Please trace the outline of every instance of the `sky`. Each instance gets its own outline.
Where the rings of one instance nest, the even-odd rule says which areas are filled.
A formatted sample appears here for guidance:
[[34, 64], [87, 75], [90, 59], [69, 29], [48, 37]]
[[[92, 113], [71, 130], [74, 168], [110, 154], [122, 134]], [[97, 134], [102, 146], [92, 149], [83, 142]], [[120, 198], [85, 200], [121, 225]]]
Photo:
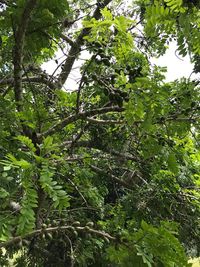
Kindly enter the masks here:
[[190, 59], [188, 55], [184, 57], [180, 56], [177, 52], [176, 53], [177, 47], [175, 43], [170, 43], [169, 48], [164, 56], [157, 58], [159, 59], [154, 58], [152, 59], [152, 63], [163, 67], [167, 65], [166, 81], [174, 81], [172, 80], [183, 78], [181, 77], [189, 78], [190, 76], [190, 74], [192, 79], [198, 78], [197, 77], [197, 75], [193, 74], [191, 76], [192, 70], [193, 72], [193, 64], [191, 64]]
[[[164, 56], [157, 58], [152, 58], [151, 60], [152, 64], [155, 64], [162, 67], [166, 66], [167, 68], [166, 79], [167, 82], [174, 81], [174, 80], [182, 78], [182, 77], [194, 79], [198, 76], [194, 74], [191, 75], [191, 74], [193, 70], [193, 66], [190, 61], [190, 59], [188, 55], [184, 57], [180, 56], [176, 52], [177, 47], [175, 43], [170, 43], [169, 47]], [[81, 55], [81, 59], [75, 62], [72, 73], [70, 75], [64, 86], [64, 89], [68, 91], [72, 91], [77, 89], [78, 87], [78, 81], [79, 83], [81, 77], [79, 69], [82, 64], [82, 61], [88, 58], [89, 54], [85, 52]], [[49, 75], [53, 73], [57, 66], [55, 60], [52, 60], [48, 62], [43, 64], [42, 68], [46, 70]], [[62, 57], [62, 52], [60, 51], [59, 50], [56, 57], [58, 58], [58, 63], [62, 62], [62, 61], [66, 58]]]

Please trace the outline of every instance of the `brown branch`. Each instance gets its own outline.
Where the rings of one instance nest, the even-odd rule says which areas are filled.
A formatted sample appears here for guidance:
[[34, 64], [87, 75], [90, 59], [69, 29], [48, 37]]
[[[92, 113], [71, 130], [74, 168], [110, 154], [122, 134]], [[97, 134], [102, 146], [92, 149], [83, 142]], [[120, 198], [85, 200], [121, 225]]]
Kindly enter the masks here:
[[1, 87], [14, 84], [14, 78], [6, 78], [8, 79], [4, 79], [0, 80], [0, 87]]
[[79, 133], [77, 133], [77, 135], [75, 137], [74, 136], [70, 146], [69, 153], [71, 156], [73, 152], [74, 145], [79, 139], [80, 141], [80, 139], [84, 133], [87, 128], [88, 128], [88, 124], [86, 124], [86, 126], [85, 124]]
[[110, 171], [106, 171], [96, 166], [92, 165], [90, 165], [91, 169], [95, 172], [103, 175], [107, 175], [111, 178], [117, 183], [127, 189], [133, 190], [131, 189], [133, 189], [132, 185], [129, 184], [122, 180], [116, 176], [110, 173]]
[[37, 0], [27, 0], [26, 3], [24, 10], [22, 14], [21, 19], [14, 34], [15, 40], [15, 45], [13, 50], [13, 54], [14, 74], [14, 86], [15, 100], [17, 105], [18, 111], [20, 111], [22, 106], [22, 75], [23, 69], [22, 65], [23, 61], [23, 54], [26, 30], [31, 16], [31, 12], [32, 12], [37, 2]]
[[12, 88], [11, 86], [7, 87], [2, 93], [2, 97], [5, 97], [9, 92]]
[[166, 121], [178, 121], [183, 122], [187, 121], [190, 122], [194, 122], [199, 119], [200, 119], [200, 116], [196, 116], [188, 118], [189, 117], [180, 117], [176, 118], [172, 116], [170, 117], [168, 117], [163, 120]]
[[[54, 83], [53, 83], [46, 78], [47, 77], [38, 76], [35, 76], [31, 77], [25, 77], [21, 78], [21, 82], [24, 83], [41, 83], [46, 85], [50, 88], [54, 88]], [[5, 79], [1, 81], [0, 82], [0, 87], [3, 86], [13, 85], [14, 83], [14, 78], [7, 78], [9, 79]]]
[[[77, 142], [76, 142], [74, 146], [77, 147], [83, 147], [96, 149], [100, 150], [104, 152], [120, 158], [122, 159], [135, 161], [136, 162], [142, 162], [142, 160], [136, 156], [134, 156], [130, 154], [126, 153], [122, 153], [113, 149], [105, 148], [101, 148], [95, 144], [95, 143], [90, 140], [82, 140]], [[73, 141], [65, 141], [59, 146], [63, 147], [67, 145], [67, 146], [69, 145], [70, 146], [72, 142]]]
[[74, 45], [74, 41], [65, 35], [61, 33], [60, 36], [62, 39], [72, 46]]
[[[38, 229], [31, 232], [23, 236], [18, 236], [14, 237], [7, 241], [1, 242], [0, 244], [0, 248], [9, 246], [19, 242], [23, 239], [30, 238], [36, 235], [39, 235], [43, 233], [50, 233], [59, 230], [59, 231], [72, 230], [72, 226], [71, 225], [69, 226], [63, 226], [49, 227], [45, 229]], [[106, 238], [115, 242], [116, 238], [107, 233], [102, 231], [96, 230], [87, 226], [76, 226], [78, 227], [73, 227], [78, 231], [86, 232], [97, 235], [103, 238]]]
[[41, 227], [41, 223], [42, 223], [40, 216], [43, 206], [44, 200], [45, 202], [46, 197], [45, 193], [41, 186], [39, 184], [37, 192], [38, 198], [38, 205], [35, 209], [36, 219], [36, 227], [37, 229]]
[[122, 120], [103, 120], [91, 118], [87, 118], [85, 119], [91, 123], [98, 124], [107, 124], [105, 125], [110, 124], [122, 124], [125, 122]]
[[93, 61], [96, 57], [96, 55], [93, 55], [89, 61], [89, 62], [84, 69], [79, 85], [77, 92], [76, 106], [76, 110], [77, 114], [79, 112], [80, 104], [80, 99], [82, 87], [84, 83], [84, 81], [85, 75], [88, 69]]
[[48, 78], [44, 77], [40, 76], [42, 77], [37, 76], [39, 77], [30, 77], [26, 78], [28, 77], [22, 79], [22, 82], [26, 83], [25, 82], [31, 83], [29, 82], [34, 83], [38, 83], [42, 84], [41, 83], [46, 85], [51, 89], [55, 89], [55, 87], [54, 83], [49, 80]]
[[[65, 62], [62, 66], [62, 70], [58, 78], [59, 84], [62, 87], [65, 82], [67, 79], [70, 73], [74, 63], [77, 57], [84, 42], [84, 37], [88, 35], [90, 31], [90, 28], [83, 28], [74, 43], [71, 47], [70, 52], [69, 50], [68, 56]], [[101, 18], [101, 8], [103, 8], [107, 6], [112, 0], [104, 0], [104, 3], [103, 1], [99, 7], [99, 4], [93, 14], [92, 18], [94, 18], [97, 20]]]
[[125, 109], [117, 106], [112, 106], [114, 107], [107, 107], [95, 109], [83, 112], [77, 113], [79, 114], [74, 114], [69, 116], [63, 120], [54, 125], [46, 131], [38, 135], [38, 138], [43, 137], [47, 137], [45, 136], [51, 135], [57, 132], [62, 129], [69, 124], [74, 122], [80, 119], [84, 120], [88, 117], [97, 115], [104, 114], [110, 112], [121, 112]]
[[83, 200], [86, 206], [88, 206], [88, 203], [84, 196], [81, 192], [76, 184], [69, 178], [67, 178], [67, 179], [75, 189], [80, 196]]
[[61, 159], [55, 160], [52, 161], [55, 162], [64, 162], [62, 161], [67, 162], [74, 162], [79, 161], [77, 162], [82, 162], [86, 159], [91, 159], [95, 160], [96, 159], [96, 160], [100, 158], [101, 157], [96, 158], [98, 157], [94, 158], [96, 157], [90, 156], [81, 156], [75, 155], [72, 157], [65, 157]]
[[110, 153], [115, 156], [123, 158], [127, 160], [133, 160], [131, 161], [141, 162], [141, 158], [140, 160], [137, 156], [130, 155], [126, 153], [121, 153], [113, 149], [109, 150], [106, 152]]

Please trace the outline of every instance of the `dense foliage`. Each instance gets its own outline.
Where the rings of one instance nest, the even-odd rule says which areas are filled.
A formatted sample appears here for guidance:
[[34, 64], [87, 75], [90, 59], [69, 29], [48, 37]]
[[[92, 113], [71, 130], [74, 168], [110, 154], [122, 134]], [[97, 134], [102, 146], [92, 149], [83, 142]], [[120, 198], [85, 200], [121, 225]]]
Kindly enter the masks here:
[[[194, 64], [194, 73], [200, 73], [200, 5], [198, 0], [140, 0], [131, 2], [116, 0], [92, 1], [78, 0], [2, 0], [0, 4], [0, 184], [0, 245], [1, 249], [0, 266], [10, 266], [9, 260], [14, 254], [16, 266], [150, 266], [180, 267], [189, 266], [187, 258], [200, 254], [199, 224], [200, 214], [200, 132], [200, 88], [198, 80], [187, 78], [165, 83], [165, 69], [151, 64], [151, 57], [163, 55], [171, 41], [176, 42], [180, 57], [189, 54]], [[75, 89], [71, 86], [69, 77], [73, 77], [74, 65], [78, 60], [81, 76]], [[42, 64], [52, 59], [58, 65], [51, 75], [42, 69]], [[87, 59], [81, 60], [85, 54]]]

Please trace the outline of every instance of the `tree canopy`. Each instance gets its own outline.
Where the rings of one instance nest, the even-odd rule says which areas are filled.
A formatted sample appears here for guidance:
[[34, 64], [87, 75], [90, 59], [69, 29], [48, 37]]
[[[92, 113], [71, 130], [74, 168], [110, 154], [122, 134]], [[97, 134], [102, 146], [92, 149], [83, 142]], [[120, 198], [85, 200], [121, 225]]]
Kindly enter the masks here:
[[[187, 258], [200, 255], [200, 131], [200, 91], [199, 81], [191, 76], [170, 82], [165, 81], [166, 69], [151, 64], [151, 58], [165, 54], [168, 45], [174, 41], [177, 45], [177, 55], [185, 57], [188, 53], [194, 65], [193, 73], [200, 73], [200, 4], [198, 0], [136, 0], [132, 1], [110, 0], [95, 1], [75, 0], [0, 0], [0, 188], [0, 266], [9, 266], [9, 260], [18, 252], [14, 266], [61, 266], [88, 266], [179, 267], [190, 266]], [[80, 66], [80, 77], [76, 87], [70, 86], [70, 79], [74, 74], [74, 67], [77, 62]], [[50, 75], [42, 67], [44, 63], [53, 60], [57, 66]]]

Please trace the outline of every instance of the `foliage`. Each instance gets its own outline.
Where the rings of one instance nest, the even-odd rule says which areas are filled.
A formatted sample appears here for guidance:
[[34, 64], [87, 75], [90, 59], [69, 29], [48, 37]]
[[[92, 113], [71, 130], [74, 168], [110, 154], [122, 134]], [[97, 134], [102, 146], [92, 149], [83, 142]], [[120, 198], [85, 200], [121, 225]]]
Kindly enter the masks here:
[[[199, 1], [175, 0], [139, 0], [129, 4], [119, 0], [89, 1], [4, 0], [0, 2], [0, 171], [1, 178], [0, 183], [0, 266], [8, 266], [11, 257], [17, 266], [157, 266], [176, 267], [189, 266], [188, 257], [199, 256], [200, 176], [199, 124], [200, 98], [199, 81], [185, 78], [171, 82], [165, 82], [165, 69], [151, 64], [150, 57], [163, 55], [171, 41], [176, 42], [178, 53], [182, 56], [189, 54], [194, 64], [194, 72], [199, 73], [200, 43], [200, 32]], [[80, 62], [80, 78], [77, 82], [77, 87], [71, 86], [70, 79], [74, 74], [74, 62]], [[43, 63], [49, 60], [58, 66], [48, 74], [43, 68]]]
[[[129, 225], [130, 229], [124, 233], [124, 238], [128, 238], [129, 242], [133, 242], [133, 246], [131, 247], [131, 251], [122, 245], [117, 249], [120, 251], [117, 251], [116, 247], [109, 247], [109, 253], [111, 260], [115, 262], [120, 266], [133, 266], [136, 262], [140, 266], [152, 266], [155, 261], [164, 266], [190, 266], [186, 264], [187, 260], [185, 257], [183, 249], [178, 241], [174, 236], [177, 232], [173, 230], [174, 225], [166, 223], [162, 223], [161, 226], [156, 228], [148, 224], [143, 221], [141, 223], [141, 228], [135, 233], [131, 234], [131, 227], [133, 223], [129, 221]], [[178, 256], [178, 261], [175, 260]], [[135, 251], [132, 249], [135, 248]]]

